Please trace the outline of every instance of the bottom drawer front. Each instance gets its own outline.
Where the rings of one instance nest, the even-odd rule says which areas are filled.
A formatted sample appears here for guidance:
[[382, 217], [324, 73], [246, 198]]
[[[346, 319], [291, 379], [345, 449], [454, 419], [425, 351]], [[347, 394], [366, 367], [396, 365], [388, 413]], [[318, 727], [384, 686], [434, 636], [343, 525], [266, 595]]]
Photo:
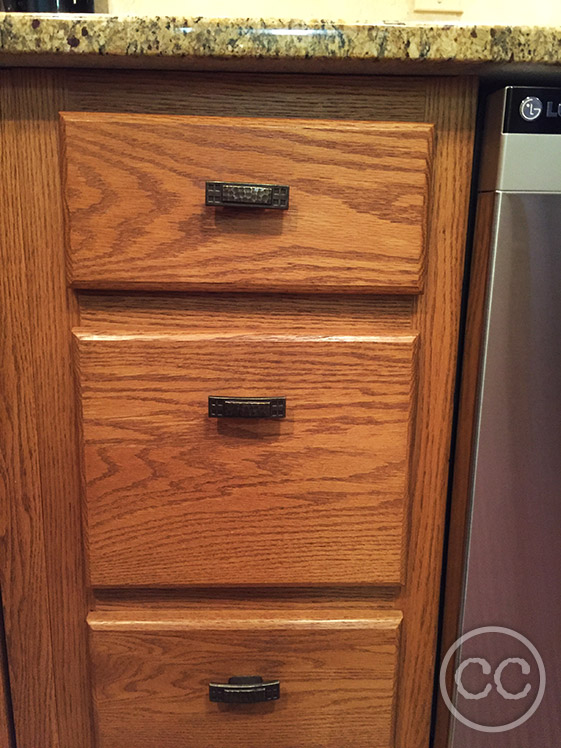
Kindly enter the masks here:
[[[344, 618], [314, 614], [292, 618], [285, 613], [266, 612], [243, 619], [227, 613], [206, 616], [166, 613], [164, 620], [161, 614], [96, 615], [90, 616], [91, 639], [99, 748], [155, 748], [221, 748], [238, 745], [247, 748], [367, 748], [392, 747], [394, 699], [401, 613], [392, 612]], [[265, 682], [280, 681], [280, 698], [259, 703], [214, 703], [209, 699], [209, 683], [227, 684], [232, 676], [261, 676]]]

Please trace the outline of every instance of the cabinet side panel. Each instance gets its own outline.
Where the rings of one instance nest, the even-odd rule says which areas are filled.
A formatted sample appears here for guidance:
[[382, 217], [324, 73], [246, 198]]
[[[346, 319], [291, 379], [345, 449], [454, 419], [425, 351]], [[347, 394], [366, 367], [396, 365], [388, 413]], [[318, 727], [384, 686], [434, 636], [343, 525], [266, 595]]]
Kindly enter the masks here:
[[86, 603], [83, 576], [76, 428], [70, 353], [70, 324], [72, 315], [65, 285], [63, 228], [58, 148], [58, 110], [63, 109], [62, 73], [35, 70], [5, 73], [2, 86], [2, 145], [3, 175], [0, 207], [3, 219], [2, 264], [3, 304], [2, 339], [5, 346], [2, 387], [7, 513], [2, 584], [6, 614], [6, 629], [18, 748], [75, 748], [78, 735], [81, 748], [90, 748], [89, 680], [86, 663]]
[[[472, 459], [472, 446], [476, 414], [477, 388], [479, 376], [483, 331], [486, 293], [495, 201], [495, 193], [487, 193], [479, 197], [476, 219], [466, 324], [465, 343], [462, 365], [462, 379], [460, 391], [458, 430], [455, 454], [448, 547], [446, 563], [446, 585], [444, 593], [444, 613], [441, 650], [445, 654], [458, 635], [458, 621], [463, 591], [463, 579], [465, 559], [465, 546], [469, 505], [469, 487]], [[438, 697], [435, 748], [446, 747], [450, 722], [450, 713], [439, 693]], [[452, 686], [453, 667], [449, 667], [448, 688]]]
[[420, 333], [419, 380], [416, 442], [412, 475], [411, 531], [406, 584], [403, 601], [402, 664], [396, 746], [403, 748], [426, 748], [429, 743], [443, 545], [457, 353], [473, 148], [477, 86], [475, 78], [432, 79], [427, 96], [426, 121], [436, 123], [436, 141], [427, 250], [427, 271], [424, 294], [417, 299], [416, 326]]
[[5, 643], [5, 634], [3, 616], [3, 612], [0, 610], [0, 744], [6, 748], [15, 748], [13, 730], [13, 723], [9, 685], [8, 665], [7, 661]]

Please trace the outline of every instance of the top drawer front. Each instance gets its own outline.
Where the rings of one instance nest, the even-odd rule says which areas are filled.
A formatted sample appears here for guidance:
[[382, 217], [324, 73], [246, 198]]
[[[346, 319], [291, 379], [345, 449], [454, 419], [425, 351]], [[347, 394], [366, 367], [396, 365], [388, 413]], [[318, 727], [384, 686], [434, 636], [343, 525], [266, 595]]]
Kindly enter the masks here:
[[[78, 287], [238, 290], [350, 291], [416, 293], [422, 291], [423, 259], [432, 127], [426, 124], [142, 115], [66, 113], [62, 114], [71, 282]], [[215, 181], [287, 185], [290, 189], [289, 210], [205, 207], [205, 181]]]

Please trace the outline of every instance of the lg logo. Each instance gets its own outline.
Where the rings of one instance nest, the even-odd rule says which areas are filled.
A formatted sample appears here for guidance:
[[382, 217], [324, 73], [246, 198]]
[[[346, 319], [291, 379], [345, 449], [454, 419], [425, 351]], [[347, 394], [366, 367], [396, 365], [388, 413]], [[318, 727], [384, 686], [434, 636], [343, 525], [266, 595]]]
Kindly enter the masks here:
[[[511, 629], [495, 626], [477, 628], [465, 634], [452, 645], [444, 657], [440, 672], [440, 687], [443, 699], [454, 717], [467, 726], [480, 732], [495, 733], [509, 731], [524, 723], [535, 713], [544, 696], [546, 679], [544, 663], [536, 647], [525, 637]], [[488, 638], [468, 645], [492, 653], [496, 647], [516, 650], [526, 655], [505, 657], [493, 667], [487, 658], [474, 656], [461, 659], [454, 672], [454, 680], [457, 691], [456, 705], [452, 701], [447, 690], [446, 678], [447, 670], [453, 656], [467, 641], [483, 636]], [[504, 719], [504, 724], [483, 724], [484, 709], [475, 706], [474, 702], [482, 702], [493, 694], [504, 705], [494, 712]], [[514, 715], [514, 702], [521, 702]], [[518, 682], [518, 688], [512, 688], [514, 681]], [[479, 683], [478, 690], [472, 686], [475, 682]], [[471, 680], [472, 684], [471, 689], [465, 684]], [[506, 704], [513, 705], [506, 709]], [[490, 636], [496, 637], [489, 641]]]
[[[531, 96], [526, 98], [521, 102], [519, 110], [521, 117], [526, 121], [530, 122], [538, 119], [544, 111], [544, 107], [543, 102], [537, 97]], [[561, 104], [556, 104], [551, 101], [546, 102], [545, 115], [548, 118], [556, 118], [561, 117]]]
[[527, 121], [534, 121], [540, 116], [543, 110], [543, 103], [539, 98], [531, 96], [526, 98], [521, 102], [519, 111], [523, 119]]

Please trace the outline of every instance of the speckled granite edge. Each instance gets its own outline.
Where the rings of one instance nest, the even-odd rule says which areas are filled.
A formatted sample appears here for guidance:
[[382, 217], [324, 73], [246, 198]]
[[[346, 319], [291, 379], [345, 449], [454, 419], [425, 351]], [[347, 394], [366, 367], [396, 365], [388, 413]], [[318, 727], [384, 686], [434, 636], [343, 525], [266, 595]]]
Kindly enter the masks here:
[[473, 63], [522, 63], [561, 64], [561, 28], [392, 24], [370, 25], [348, 25], [334, 22], [267, 19], [221, 19], [166, 17], [118, 17], [98, 14], [86, 15], [14, 14], [0, 13], [0, 56], [44, 55], [72, 57], [105, 56], [128, 58], [171, 58], [336, 59]]

